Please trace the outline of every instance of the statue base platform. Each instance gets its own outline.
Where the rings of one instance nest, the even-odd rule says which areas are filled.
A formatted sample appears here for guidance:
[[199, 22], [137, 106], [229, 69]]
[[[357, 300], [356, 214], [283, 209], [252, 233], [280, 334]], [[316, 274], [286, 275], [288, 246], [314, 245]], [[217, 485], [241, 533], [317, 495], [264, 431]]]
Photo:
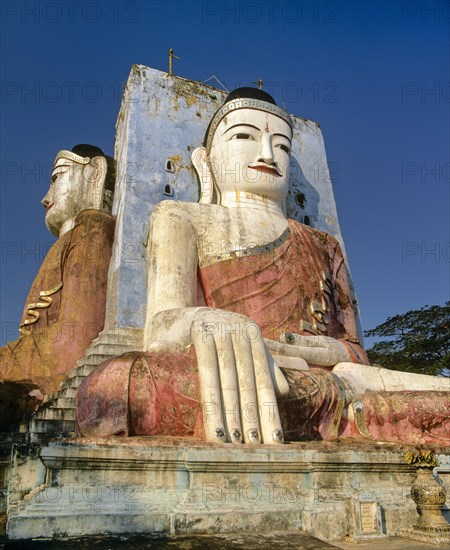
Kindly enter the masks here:
[[413, 528], [411, 529], [402, 531], [400, 535], [404, 538], [438, 546], [449, 548], [450, 546], [450, 524], [447, 529], [431, 529], [427, 531]]
[[[359, 540], [366, 535], [395, 536], [413, 525], [418, 514], [410, 495], [410, 489], [415, 477], [415, 469], [404, 462], [407, 447], [389, 444], [342, 440], [251, 447], [231, 444], [209, 444], [192, 439], [149, 438], [73, 439], [54, 441], [40, 447], [37, 458], [35, 449], [17, 448], [10, 475], [7, 534], [11, 540], [45, 537], [74, 537], [103, 534], [119, 534], [188, 535], [193, 534], [303, 531], [327, 541]], [[438, 460], [445, 463], [449, 461], [448, 454], [437, 452]], [[28, 462], [24, 458], [28, 451]]]

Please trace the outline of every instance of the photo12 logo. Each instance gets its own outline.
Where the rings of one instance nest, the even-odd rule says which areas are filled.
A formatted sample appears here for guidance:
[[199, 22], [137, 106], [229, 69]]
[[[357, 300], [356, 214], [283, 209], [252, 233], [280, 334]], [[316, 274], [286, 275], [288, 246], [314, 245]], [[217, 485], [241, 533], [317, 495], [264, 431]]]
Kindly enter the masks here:
[[439, 183], [443, 182], [450, 183], [450, 163], [415, 161], [402, 162], [402, 183]]
[[247, 483], [234, 483], [230, 482], [216, 483], [211, 482], [202, 484], [202, 499], [204, 503], [220, 503], [227, 504], [232, 503], [255, 504], [270, 504], [285, 503], [289, 502], [293, 503], [304, 499], [307, 493], [307, 491], [298, 486], [286, 485], [268, 481], [264, 483], [259, 483], [250, 481]]
[[237, 24], [241, 23], [248, 24], [274, 24], [283, 22], [293, 24], [304, 23], [320, 23], [331, 24], [340, 22], [339, 16], [340, 8], [339, 2], [327, 1], [303, 2], [281, 1], [266, 1], [262, 2], [250, 1], [212, 1], [202, 3], [202, 20], [203, 24], [214, 22]]
[[437, 263], [443, 262], [450, 263], [450, 242], [443, 242], [445, 243], [437, 242], [432, 243], [422, 242], [402, 242], [402, 263], [406, 263], [412, 260], [422, 263], [430, 262]]
[[450, 103], [450, 82], [426, 82], [422, 81], [418, 82], [414, 81], [410, 81], [406, 82], [402, 82], [401, 95], [402, 103], [406, 103], [410, 102], [415, 104], [420, 103], [424, 104], [427, 103]]
[[417, 22], [434, 24], [439, 23], [450, 23], [450, 3], [445, 0], [436, 0], [432, 1], [424, 0], [409, 0], [403, 2], [401, 10], [402, 18], [403, 23]]
[[74, 24], [85, 23], [92, 24], [104, 22], [121, 23], [139, 23], [139, 6], [138, 2], [109, 1], [105, 2], [79, 1], [47, 1], [32, 1], [26, 0], [16, 1], [4, 1], [0, 3], [1, 17], [2, 23], [19, 22], [23, 24], [59, 23]]

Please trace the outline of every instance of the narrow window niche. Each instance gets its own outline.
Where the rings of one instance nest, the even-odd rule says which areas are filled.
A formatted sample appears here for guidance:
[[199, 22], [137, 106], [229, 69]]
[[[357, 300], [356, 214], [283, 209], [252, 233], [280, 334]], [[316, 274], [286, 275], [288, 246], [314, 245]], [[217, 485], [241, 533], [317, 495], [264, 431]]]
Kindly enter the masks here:
[[174, 173], [174, 164], [172, 160], [171, 159], [167, 159], [165, 163], [165, 169], [167, 172]]
[[306, 198], [305, 194], [301, 192], [297, 192], [295, 195], [295, 200], [296, 204], [300, 206], [303, 210], [305, 208], [306, 202]]
[[164, 189], [163, 194], [166, 196], [173, 197], [174, 195], [174, 190], [172, 186], [173, 185], [167, 184], [164, 187]]

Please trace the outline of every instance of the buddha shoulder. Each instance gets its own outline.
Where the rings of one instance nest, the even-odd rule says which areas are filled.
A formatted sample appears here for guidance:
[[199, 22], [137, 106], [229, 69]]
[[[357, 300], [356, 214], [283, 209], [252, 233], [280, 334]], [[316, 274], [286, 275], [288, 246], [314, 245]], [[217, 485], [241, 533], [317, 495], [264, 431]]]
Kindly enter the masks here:
[[201, 226], [205, 223], [210, 223], [214, 220], [220, 222], [225, 213], [225, 209], [217, 205], [213, 205], [190, 202], [167, 200], [163, 200], [155, 208], [152, 214], [152, 223], [170, 222], [177, 223], [188, 223], [195, 227]]

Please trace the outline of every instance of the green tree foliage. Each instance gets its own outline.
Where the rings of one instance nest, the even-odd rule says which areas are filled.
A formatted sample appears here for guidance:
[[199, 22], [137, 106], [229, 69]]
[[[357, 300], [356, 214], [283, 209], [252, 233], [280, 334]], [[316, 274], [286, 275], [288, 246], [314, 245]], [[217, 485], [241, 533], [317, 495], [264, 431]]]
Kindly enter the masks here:
[[450, 301], [441, 306], [424, 306], [420, 309], [409, 311], [403, 314], [390, 317], [383, 323], [370, 330], [365, 331], [366, 337], [378, 337], [382, 339], [376, 343], [367, 351], [371, 364], [377, 364], [390, 369], [433, 375], [441, 374], [450, 377]]

